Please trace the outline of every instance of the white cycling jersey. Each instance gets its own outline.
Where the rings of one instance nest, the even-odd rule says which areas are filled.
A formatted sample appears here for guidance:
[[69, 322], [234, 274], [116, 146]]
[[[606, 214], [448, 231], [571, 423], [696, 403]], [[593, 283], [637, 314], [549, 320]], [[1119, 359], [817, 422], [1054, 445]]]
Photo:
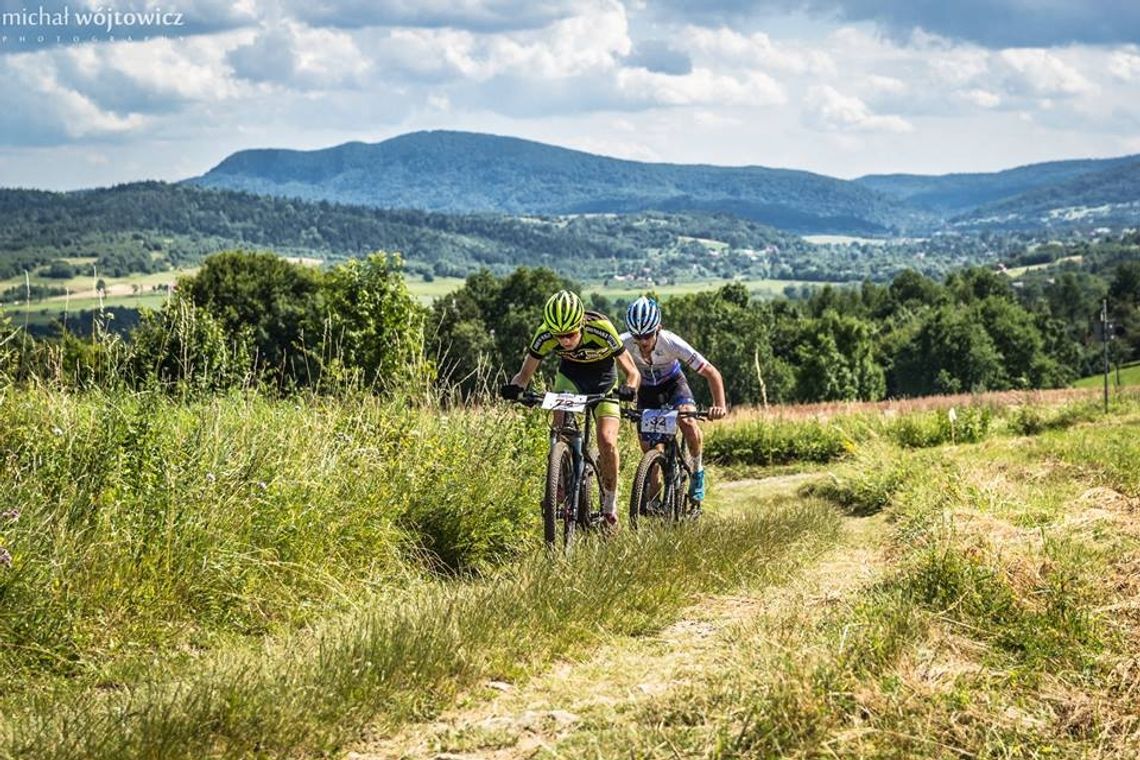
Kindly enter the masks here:
[[643, 355], [639, 345], [630, 332], [623, 332], [620, 337], [641, 375], [641, 385], [657, 386], [672, 380], [682, 373], [681, 363], [683, 362], [697, 373], [707, 364], [707, 360], [682, 338], [669, 330], [661, 329], [658, 333], [655, 345], [648, 360]]

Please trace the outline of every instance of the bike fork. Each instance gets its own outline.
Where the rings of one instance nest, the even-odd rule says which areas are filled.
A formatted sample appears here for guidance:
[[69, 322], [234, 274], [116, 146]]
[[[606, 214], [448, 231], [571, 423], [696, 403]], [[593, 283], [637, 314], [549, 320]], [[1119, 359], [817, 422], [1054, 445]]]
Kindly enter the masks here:
[[568, 500], [568, 514], [564, 517], [568, 525], [577, 519], [582, 479], [584, 475], [584, 469], [585, 459], [583, 455], [582, 435], [576, 435], [571, 441], [571, 446], [573, 469], [572, 483], [568, 485], [573, 489]]

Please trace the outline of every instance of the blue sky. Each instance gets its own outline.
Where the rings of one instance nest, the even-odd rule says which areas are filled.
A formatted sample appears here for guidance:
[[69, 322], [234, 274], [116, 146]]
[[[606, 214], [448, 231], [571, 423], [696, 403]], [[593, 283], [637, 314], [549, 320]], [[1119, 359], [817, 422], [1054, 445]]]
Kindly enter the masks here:
[[798, 168], [841, 177], [893, 172], [936, 173], [997, 170], [1044, 160], [1140, 154], [1140, 3], [1129, 1], [1014, 0], [939, 2], [932, 0], [705, 0], [235, 0], [0, 2], [0, 186], [70, 189], [144, 179], [176, 180], [203, 173], [233, 151], [257, 147], [320, 148], [351, 140], [373, 142], [418, 129], [458, 129], [512, 135], [634, 160]]

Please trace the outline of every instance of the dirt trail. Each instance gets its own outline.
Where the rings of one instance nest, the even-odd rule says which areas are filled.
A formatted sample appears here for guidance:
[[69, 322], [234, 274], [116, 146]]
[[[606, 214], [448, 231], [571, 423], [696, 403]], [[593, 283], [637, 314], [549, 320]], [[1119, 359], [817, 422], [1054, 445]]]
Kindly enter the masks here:
[[[685, 684], [689, 677], [733, 654], [723, 643], [732, 640], [733, 629], [759, 615], [779, 617], [785, 611], [822, 610], [877, 579], [885, 566], [881, 541], [886, 529], [882, 516], [845, 519], [842, 540], [788, 582], [757, 591], [755, 595], [707, 596], [685, 611], [679, 620], [652, 636], [615, 637], [583, 661], [558, 663], [546, 672], [520, 685], [489, 681], [466, 696], [457, 707], [443, 714], [434, 722], [408, 726], [396, 735], [368, 740], [347, 753], [348, 760], [376, 760], [394, 758], [434, 758], [438, 760], [511, 760], [535, 757], [586, 722], [602, 721], [617, 708], [623, 710]], [[722, 484], [720, 488], [751, 492], [771, 494], [774, 488], [791, 491], [806, 479], [803, 475]]]

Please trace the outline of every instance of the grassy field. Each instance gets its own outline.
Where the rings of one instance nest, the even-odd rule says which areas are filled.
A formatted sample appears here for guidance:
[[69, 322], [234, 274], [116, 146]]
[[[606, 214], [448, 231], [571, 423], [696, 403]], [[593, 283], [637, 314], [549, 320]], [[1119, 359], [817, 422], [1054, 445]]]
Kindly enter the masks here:
[[[30, 284], [65, 288], [74, 294], [94, 290], [98, 279], [104, 279], [109, 294], [132, 293], [131, 285], [137, 285], [140, 290], [150, 290], [153, 285], [172, 284], [178, 277], [192, 274], [197, 271], [197, 267], [145, 274], [135, 274], [125, 277], [111, 277], [103, 275], [93, 276], [89, 270], [85, 273], [69, 279], [57, 279], [36, 275], [29, 276]], [[0, 290], [5, 290], [11, 287], [23, 287], [25, 283], [23, 276], [0, 281]], [[74, 263], [82, 260], [69, 258], [67, 261]]]
[[[796, 280], [751, 279], [735, 281], [745, 286], [752, 295], [763, 298], [774, 298], [783, 296], [785, 287], [821, 287], [828, 283]], [[430, 283], [418, 278], [409, 278], [407, 282], [410, 292], [425, 304], [464, 285], [464, 280], [459, 278], [437, 278]], [[607, 287], [598, 282], [584, 284], [583, 294], [595, 293], [611, 298], [631, 300], [645, 293], [647, 289], [644, 284], [612, 282]], [[733, 281], [718, 279], [654, 286], [653, 290], [663, 297], [715, 290]], [[834, 285], [841, 285], [844, 283], [829, 283]]]
[[[50, 321], [59, 312], [98, 308], [100, 303], [95, 287], [97, 279], [104, 279], [107, 291], [101, 303], [105, 306], [160, 308], [166, 296], [153, 290], [155, 286], [174, 284], [178, 277], [193, 275], [199, 268], [193, 267], [172, 271], [132, 275], [125, 277], [95, 277], [87, 273], [65, 280], [49, 278], [36, 274], [29, 278], [31, 284], [68, 289], [70, 296], [55, 296], [33, 301], [30, 306], [31, 314], [46, 310], [52, 315], [33, 317], [31, 321]], [[434, 300], [463, 286], [465, 278], [438, 277], [427, 283], [420, 277], [407, 277], [406, 282], [409, 290], [422, 304], [429, 305]], [[795, 280], [750, 279], [737, 281], [746, 287], [752, 295], [763, 298], [783, 297], [785, 287], [820, 287], [829, 283]], [[584, 285], [584, 293], [597, 293], [607, 297], [630, 300], [647, 291], [644, 284], [612, 282], [608, 287], [599, 282]], [[662, 296], [680, 295], [717, 289], [731, 281], [719, 279], [657, 286], [652, 289]], [[26, 281], [20, 277], [0, 281], [0, 292], [12, 287], [23, 288]], [[17, 318], [25, 309], [24, 304], [0, 304], [0, 308]], [[78, 269], [90, 269], [94, 258], [80, 259], [66, 259]], [[311, 258], [303, 263], [320, 263]]]
[[[68, 289], [69, 295], [48, 297], [41, 300], [33, 300], [30, 305], [8, 303], [0, 305], [0, 310], [12, 315], [14, 320], [22, 322], [26, 310], [31, 323], [51, 322], [65, 311], [72, 312], [115, 306], [133, 308], [160, 308], [167, 298], [166, 292], [156, 292], [153, 287], [173, 284], [178, 277], [190, 275], [196, 272], [198, 268], [187, 268], [172, 271], [130, 275], [126, 277], [95, 277], [84, 275], [65, 280], [53, 279], [40, 276], [30, 276], [30, 284]], [[0, 292], [11, 287], [23, 288], [25, 284], [23, 277], [0, 281]], [[101, 300], [95, 288], [97, 279], [103, 279], [106, 287], [105, 294]], [[78, 265], [85, 261], [90, 262], [94, 259], [67, 259], [72, 263]]]
[[[1119, 386], [1134, 386], [1140, 384], [1140, 363], [1135, 363], [1128, 365], [1121, 365], [1119, 375]], [[1093, 389], [1103, 389], [1104, 381], [1104, 374], [1099, 374], [1077, 380], [1073, 387]], [[1115, 366], [1110, 366], [1109, 381], [1110, 390], [1118, 385], [1118, 376]]]
[[[822, 287], [827, 284], [840, 285], [844, 283], [830, 283], [811, 281], [791, 280], [755, 279], [729, 280], [717, 279], [655, 286], [653, 290], [663, 297], [690, 294], [705, 291], [716, 290], [731, 282], [736, 282], [744, 286], [752, 295], [763, 298], [774, 298], [783, 296], [785, 287], [792, 286], [798, 289], [802, 286], [813, 287]], [[645, 285], [612, 283], [607, 288], [598, 283], [587, 284], [583, 289], [585, 293], [597, 293], [611, 298], [634, 299], [647, 291]]]
[[1052, 262], [1009, 268], [1005, 270], [1005, 274], [1012, 278], [1020, 277], [1025, 274], [1032, 271], [1038, 271], [1069, 262], [1074, 263], [1080, 263], [1084, 258], [1079, 255], [1074, 256], [1063, 257]]
[[[159, 308], [165, 299], [165, 294], [153, 293], [152, 286], [171, 283], [178, 277], [194, 274], [196, 268], [176, 271], [116, 278], [103, 278], [107, 286], [107, 294], [102, 301], [104, 306], [142, 307]], [[57, 296], [32, 302], [30, 311], [34, 314], [45, 309], [54, 315], [65, 311], [98, 308], [99, 300], [94, 290], [95, 279], [85, 276], [67, 280], [33, 277], [31, 283], [67, 288], [72, 291], [71, 297]], [[464, 286], [464, 278], [439, 277], [428, 283], [417, 277], [409, 277], [406, 281], [410, 292], [423, 304], [428, 305], [437, 298]], [[781, 297], [786, 286], [820, 287], [826, 283], [804, 281], [762, 280], [739, 280], [753, 295], [763, 298]], [[631, 300], [646, 291], [644, 285], [614, 283], [604, 288], [601, 283], [590, 283], [583, 289], [587, 293], [598, 293], [607, 297]], [[656, 292], [663, 296], [687, 294], [716, 289], [730, 281], [724, 280], [705, 281], [655, 286]], [[17, 317], [25, 311], [22, 304], [2, 304], [0, 308]], [[24, 283], [21, 279], [0, 281], [0, 290], [15, 286], [23, 287]]]
[[[444, 409], [422, 399], [304, 398], [273, 400], [242, 393], [184, 403], [153, 394], [70, 393], [0, 386], [0, 545], [10, 557], [0, 570], [0, 757], [200, 757], [297, 756], [346, 749], [364, 730], [382, 737], [482, 698], [484, 682], [539, 683], [557, 660], [584, 661], [601, 648], [637, 647], [700, 605], [754, 599], [716, 641], [718, 655], [658, 689], [622, 691], [607, 705], [575, 706], [604, 685], [543, 696], [578, 712], [571, 728], [550, 738], [551, 756], [869, 757], [970, 756], [1136, 756], [1140, 715], [1126, 696], [1140, 687], [1133, 653], [1140, 638], [1136, 524], [1139, 400], [1119, 397], [1107, 418], [1081, 397], [977, 397], [950, 420], [946, 406], [887, 411], [874, 405], [780, 417], [776, 434], [760, 410], [709, 426], [710, 450], [737, 451], [715, 472], [706, 517], [692, 525], [587, 541], [568, 559], [553, 561], [540, 551], [537, 500], [546, 444], [544, 415], [510, 408]], [[762, 467], [778, 444], [785, 490], [727, 482], [736, 467]], [[813, 572], [838, 595], [828, 604], [773, 604]], [[437, 748], [474, 752], [491, 739], [467, 734]], [[630, 428], [624, 427], [624, 485], [636, 462]], [[819, 575], [823, 552], [841, 569]], [[854, 528], [877, 514], [874, 531]]]

